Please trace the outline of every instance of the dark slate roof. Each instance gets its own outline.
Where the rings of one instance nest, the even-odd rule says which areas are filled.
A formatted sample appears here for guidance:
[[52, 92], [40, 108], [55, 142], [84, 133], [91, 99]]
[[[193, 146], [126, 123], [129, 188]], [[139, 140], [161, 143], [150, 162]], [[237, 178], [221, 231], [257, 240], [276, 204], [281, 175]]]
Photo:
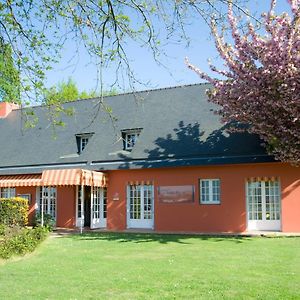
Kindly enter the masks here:
[[[257, 136], [244, 133], [226, 133], [226, 126], [219, 121], [219, 117], [213, 113], [217, 106], [208, 102], [205, 92], [209, 85], [205, 84], [192, 85], [169, 88], [105, 97], [105, 103], [110, 107], [117, 120], [111, 121], [108, 114], [99, 109], [99, 99], [81, 100], [65, 104], [65, 107], [73, 107], [75, 112], [72, 117], [62, 116], [65, 127], [53, 129], [47, 108], [42, 106], [32, 108], [38, 119], [38, 124], [33, 128], [26, 130], [22, 124], [22, 110], [16, 110], [10, 113], [8, 117], [0, 120], [0, 174], [38, 173], [47, 168], [85, 168], [99, 170], [177, 166], [238, 163], [265, 162], [273, 161], [273, 158], [267, 155]], [[123, 151], [123, 142], [121, 138], [121, 129], [143, 128], [137, 143], [131, 152]], [[81, 155], [77, 154], [76, 134], [95, 132]]]

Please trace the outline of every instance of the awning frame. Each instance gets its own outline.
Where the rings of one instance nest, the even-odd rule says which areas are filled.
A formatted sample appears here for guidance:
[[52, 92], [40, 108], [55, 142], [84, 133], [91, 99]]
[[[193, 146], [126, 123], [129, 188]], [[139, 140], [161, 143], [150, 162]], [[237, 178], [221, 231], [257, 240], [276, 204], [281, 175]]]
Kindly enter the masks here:
[[80, 185], [87, 186], [106, 187], [108, 183], [107, 175], [104, 173], [90, 170], [80, 169], [58, 169], [54, 170], [44, 170], [42, 174], [36, 174], [14, 175], [4, 175], [0, 176], [0, 188], [13, 187], [21, 187], [44, 186], [73, 186]]

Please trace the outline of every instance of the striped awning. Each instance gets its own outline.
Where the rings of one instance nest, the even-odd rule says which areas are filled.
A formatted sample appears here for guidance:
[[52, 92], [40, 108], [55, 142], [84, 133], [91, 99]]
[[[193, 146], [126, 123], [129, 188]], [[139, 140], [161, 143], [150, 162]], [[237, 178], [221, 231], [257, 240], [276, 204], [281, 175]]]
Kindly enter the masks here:
[[92, 171], [88, 170], [76, 169], [63, 169], [61, 170], [45, 170], [42, 175], [42, 181], [44, 186], [57, 186], [80, 185], [100, 187], [107, 186], [107, 178], [105, 174], [101, 172]]
[[130, 181], [129, 180], [128, 185], [151, 185], [153, 184], [153, 180], [132, 180], [134, 181]]
[[250, 182], [265, 181], [273, 181], [271, 182], [277, 181], [279, 180], [277, 176], [258, 176], [256, 177], [251, 177], [247, 178], [247, 181]]
[[41, 174], [15, 175], [0, 176], [0, 187], [9, 187], [32, 186], [61, 186], [80, 185], [100, 187], [106, 187], [108, 182], [106, 174], [99, 172], [87, 170], [77, 169], [62, 169], [60, 170], [46, 170]]
[[25, 175], [14, 175], [0, 176], [0, 187], [13, 187], [32, 186], [41, 186], [42, 184], [42, 175], [40, 174], [29, 174]]

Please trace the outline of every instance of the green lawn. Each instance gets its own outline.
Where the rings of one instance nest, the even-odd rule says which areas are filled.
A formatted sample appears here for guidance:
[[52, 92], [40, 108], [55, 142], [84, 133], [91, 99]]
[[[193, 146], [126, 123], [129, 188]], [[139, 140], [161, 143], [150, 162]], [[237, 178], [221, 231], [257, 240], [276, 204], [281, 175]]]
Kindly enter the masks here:
[[7, 262], [0, 261], [0, 299], [222, 299], [226, 298], [247, 299], [300, 299], [300, 238], [236, 238], [171, 235], [92, 233], [81, 235], [72, 235], [56, 238], [50, 237], [34, 253], [19, 259], [14, 259]]

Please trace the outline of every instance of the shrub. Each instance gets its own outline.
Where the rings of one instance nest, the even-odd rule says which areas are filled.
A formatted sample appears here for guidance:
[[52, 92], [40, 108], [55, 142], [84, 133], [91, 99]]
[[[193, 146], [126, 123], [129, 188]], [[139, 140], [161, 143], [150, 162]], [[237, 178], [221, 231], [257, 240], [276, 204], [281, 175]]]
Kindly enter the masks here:
[[32, 229], [24, 228], [18, 229], [14, 235], [9, 234], [5, 234], [4, 239], [0, 243], [0, 257], [6, 259], [10, 258], [13, 255], [23, 255], [34, 250], [37, 246], [39, 244], [46, 238], [49, 232], [47, 228], [43, 227], [36, 227]]
[[4, 233], [3, 235], [8, 238], [11, 237], [12, 237], [18, 234], [20, 231], [22, 227], [18, 226], [5, 226]]
[[3, 224], [0, 224], [0, 236], [4, 235], [5, 234], [6, 228], [7, 226]]
[[9, 199], [0, 198], [0, 224], [1, 224], [9, 226], [13, 226], [17, 225], [19, 226], [23, 226], [27, 225], [28, 221], [28, 200], [21, 198], [7, 198]]
[[[49, 231], [52, 231], [55, 226], [56, 222], [55, 220], [50, 214], [44, 213], [43, 216], [44, 222], [43, 226], [47, 228], [48, 228]], [[41, 213], [37, 212], [39, 213], [36, 213], [35, 217], [33, 222], [34, 226], [41, 226]]]

